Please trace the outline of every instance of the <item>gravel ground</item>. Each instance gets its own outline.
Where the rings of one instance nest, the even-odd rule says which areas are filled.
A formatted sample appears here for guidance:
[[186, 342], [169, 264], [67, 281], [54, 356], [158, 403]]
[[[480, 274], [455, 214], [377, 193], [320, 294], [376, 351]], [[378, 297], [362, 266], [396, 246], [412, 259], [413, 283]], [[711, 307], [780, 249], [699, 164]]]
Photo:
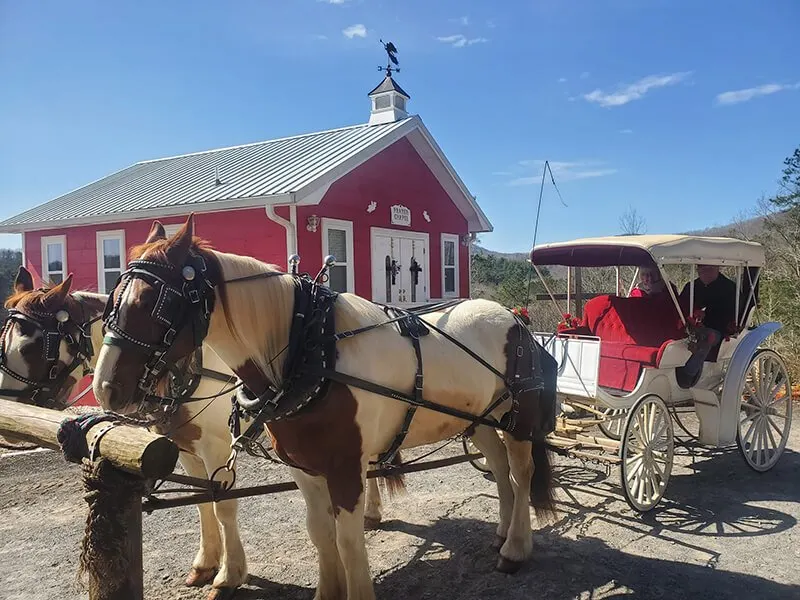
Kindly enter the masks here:
[[[514, 576], [494, 572], [496, 554], [490, 547], [497, 518], [496, 487], [468, 463], [407, 476], [408, 493], [392, 500], [385, 498], [383, 530], [367, 532], [367, 544], [378, 598], [543, 599], [589, 599], [628, 596], [647, 599], [800, 598], [800, 532], [796, 526], [800, 509], [800, 408], [796, 404], [792, 439], [783, 458], [771, 472], [760, 475], [748, 469], [736, 450], [676, 449], [676, 465], [663, 502], [644, 517], [632, 511], [623, 500], [616, 470], [607, 476], [604, 467], [556, 457], [560, 520], [543, 528], [534, 521], [535, 557]], [[77, 562], [85, 516], [78, 466], [66, 464], [57, 452], [44, 451], [0, 458], [0, 598], [7, 600], [44, 600], [87, 597], [75, 586]], [[240, 526], [252, 577], [235, 599], [312, 599], [317, 575], [316, 553], [306, 534], [303, 499], [297, 491], [240, 500]], [[196, 550], [199, 533], [196, 508], [186, 507], [144, 515], [145, 598], [204, 599], [210, 588], [190, 589], [181, 584]], [[246, 457], [240, 461], [239, 485], [287, 480], [285, 469]], [[453, 444], [434, 457], [460, 453], [460, 444]]]

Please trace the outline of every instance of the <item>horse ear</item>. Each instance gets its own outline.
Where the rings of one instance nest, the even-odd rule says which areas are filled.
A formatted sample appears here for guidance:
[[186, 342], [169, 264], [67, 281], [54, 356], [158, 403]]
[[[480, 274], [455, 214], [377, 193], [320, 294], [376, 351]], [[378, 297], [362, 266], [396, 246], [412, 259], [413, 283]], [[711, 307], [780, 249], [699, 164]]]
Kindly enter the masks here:
[[49, 302], [53, 302], [54, 305], [59, 305], [63, 304], [70, 290], [73, 279], [73, 275], [71, 272], [65, 280], [48, 291], [45, 296], [45, 300]]
[[33, 279], [31, 274], [24, 266], [20, 266], [13, 285], [14, 292], [18, 293], [32, 291], [33, 289]]
[[170, 240], [167, 254], [170, 260], [179, 263], [183, 262], [189, 252], [194, 236], [194, 215], [191, 213], [184, 224], [174, 235]]
[[152, 226], [145, 243], [151, 243], [157, 241], [166, 239], [166, 232], [162, 224], [157, 220], [155, 220]]

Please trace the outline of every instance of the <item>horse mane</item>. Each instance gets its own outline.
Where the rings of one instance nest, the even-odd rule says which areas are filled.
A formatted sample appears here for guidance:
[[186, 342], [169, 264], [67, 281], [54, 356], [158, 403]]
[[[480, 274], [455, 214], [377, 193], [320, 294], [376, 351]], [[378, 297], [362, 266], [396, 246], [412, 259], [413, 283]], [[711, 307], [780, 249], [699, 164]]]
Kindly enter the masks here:
[[[276, 384], [281, 383], [283, 366], [286, 357], [283, 353], [287, 344], [294, 306], [294, 282], [286, 277], [269, 277], [228, 285], [224, 282], [228, 280], [269, 272], [284, 272], [279, 266], [261, 261], [252, 257], [209, 250], [209, 254], [220, 269], [221, 281], [218, 285], [226, 300], [223, 304], [224, 320], [240, 353], [243, 349], [249, 358]], [[238, 324], [233, 322], [234, 314]]]
[[[55, 285], [51, 283], [50, 285], [37, 289], [12, 293], [6, 300], [4, 304], [5, 308], [10, 309], [14, 308], [23, 313], [30, 312], [48, 313], [61, 309], [61, 305], [54, 305], [53, 296], [49, 295]], [[73, 318], [84, 313], [81, 307], [85, 300], [93, 312], [101, 312], [105, 304], [105, 295], [83, 290], [75, 290], [66, 295], [63, 307], [68, 311]]]
[[[193, 235], [190, 249], [206, 260], [211, 280], [216, 286], [220, 299], [223, 319], [234, 341], [240, 349], [244, 349], [265, 375], [270, 376], [277, 384], [281, 379], [284, 356], [275, 357], [279, 354], [288, 338], [288, 332], [293, 312], [294, 294], [294, 284], [281, 278], [271, 278], [227, 285], [226, 280], [267, 272], [283, 272], [277, 265], [263, 262], [252, 257], [222, 252], [215, 249], [209, 241]], [[175, 243], [175, 239], [160, 239], [132, 247], [129, 253], [130, 261], [144, 258], [158, 262], [170, 263], [169, 251]], [[239, 324], [233, 321], [234, 314]]]

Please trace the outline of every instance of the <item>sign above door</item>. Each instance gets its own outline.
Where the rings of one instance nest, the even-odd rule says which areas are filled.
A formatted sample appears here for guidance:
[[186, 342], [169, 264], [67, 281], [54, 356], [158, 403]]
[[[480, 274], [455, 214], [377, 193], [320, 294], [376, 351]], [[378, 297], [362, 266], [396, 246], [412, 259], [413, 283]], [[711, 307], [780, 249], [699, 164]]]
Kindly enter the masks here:
[[391, 224], [409, 227], [411, 226], [411, 212], [408, 207], [401, 205], [391, 205]]

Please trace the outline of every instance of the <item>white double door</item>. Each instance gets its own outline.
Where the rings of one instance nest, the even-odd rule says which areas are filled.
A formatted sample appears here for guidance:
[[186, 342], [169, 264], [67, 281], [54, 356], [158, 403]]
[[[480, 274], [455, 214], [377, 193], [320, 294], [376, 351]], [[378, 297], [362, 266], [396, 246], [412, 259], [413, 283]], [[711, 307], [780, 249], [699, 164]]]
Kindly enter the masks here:
[[381, 303], [397, 305], [407, 305], [425, 303], [429, 301], [429, 258], [427, 234], [373, 228], [371, 233], [372, 241], [372, 278], [373, 300]]

